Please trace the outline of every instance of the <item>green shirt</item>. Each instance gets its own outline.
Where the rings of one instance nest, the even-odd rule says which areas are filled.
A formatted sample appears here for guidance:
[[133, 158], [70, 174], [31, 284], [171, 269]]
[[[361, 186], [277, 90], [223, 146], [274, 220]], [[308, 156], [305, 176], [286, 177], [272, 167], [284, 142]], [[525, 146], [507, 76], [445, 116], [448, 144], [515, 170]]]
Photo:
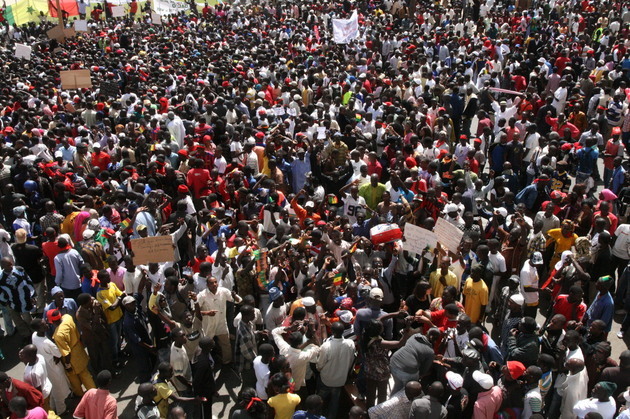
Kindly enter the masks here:
[[359, 188], [359, 195], [365, 199], [367, 205], [370, 209], [374, 210], [378, 204], [382, 200], [382, 196], [386, 189], [385, 184], [378, 183], [376, 187], [372, 187], [371, 183], [367, 183]]

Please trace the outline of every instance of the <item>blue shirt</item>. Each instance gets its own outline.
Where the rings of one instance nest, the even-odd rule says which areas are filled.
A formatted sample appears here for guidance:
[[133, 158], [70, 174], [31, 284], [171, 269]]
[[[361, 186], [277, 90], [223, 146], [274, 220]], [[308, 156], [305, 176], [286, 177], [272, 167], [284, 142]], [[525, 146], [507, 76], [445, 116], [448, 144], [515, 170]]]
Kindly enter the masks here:
[[56, 272], [55, 283], [63, 289], [70, 290], [74, 290], [81, 287], [80, 274], [80, 266], [84, 261], [80, 254], [74, 249], [69, 249], [68, 251], [60, 253], [56, 255], [54, 261]]
[[587, 327], [591, 325], [594, 320], [602, 320], [607, 325], [607, 332], [610, 332], [612, 324], [614, 312], [614, 303], [613, 298], [609, 292], [601, 296], [599, 291], [594, 300], [586, 312], [586, 316], [588, 317], [587, 323]]
[[613, 170], [611, 188], [612, 192], [618, 195], [625, 181], [625, 170], [622, 165]]

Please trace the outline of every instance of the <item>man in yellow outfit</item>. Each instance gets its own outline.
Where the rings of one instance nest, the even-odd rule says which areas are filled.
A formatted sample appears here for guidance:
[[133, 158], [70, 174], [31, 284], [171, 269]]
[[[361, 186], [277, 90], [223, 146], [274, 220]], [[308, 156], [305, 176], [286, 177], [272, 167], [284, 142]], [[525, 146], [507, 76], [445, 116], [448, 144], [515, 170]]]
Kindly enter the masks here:
[[55, 330], [53, 334], [53, 339], [59, 349], [62, 356], [62, 361], [71, 387], [74, 394], [80, 397], [84, 394], [83, 386], [87, 390], [95, 388], [95, 384], [91, 375], [88, 369], [89, 358], [80, 339], [80, 335], [74, 320], [70, 315], [66, 314], [62, 316], [58, 310], [54, 309], [47, 312], [48, 321], [55, 326]]

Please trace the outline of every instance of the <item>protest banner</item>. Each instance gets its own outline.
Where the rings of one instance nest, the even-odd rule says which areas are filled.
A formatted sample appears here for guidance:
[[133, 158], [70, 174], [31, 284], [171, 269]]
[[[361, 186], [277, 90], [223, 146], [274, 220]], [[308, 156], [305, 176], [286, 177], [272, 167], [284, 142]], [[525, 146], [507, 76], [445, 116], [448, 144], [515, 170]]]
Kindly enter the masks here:
[[76, 20], [74, 23], [74, 30], [77, 32], [87, 32], [88, 30], [87, 21], [85, 20]]
[[123, 6], [113, 6], [111, 10], [112, 10], [112, 16], [115, 17], [124, 17], [126, 13], [125, 11], [125, 7]]
[[178, 14], [183, 11], [188, 11], [190, 8], [190, 4], [186, 2], [182, 1], [174, 0], [153, 0], [153, 8], [156, 13], [162, 16], [176, 14]]
[[435, 226], [434, 231], [437, 236], [438, 241], [442, 247], [447, 249], [454, 253], [456, 253], [460, 243], [463, 236], [463, 232], [457, 227], [451, 223], [442, 218], [438, 218]]
[[116, 98], [119, 96], [119, 88], [118, 83], [114, 82], [101, 82], [100, 87], [99, 93], [107, 97]]
[[31, 59], [32, 48], [29, 46], [22, 44], [17, 43], [15, 47], [15, 57], [18, 58], [23, 58], [27, 60]]
[[347, 44], [352, 40], [358, 37], [358, 15], [355, 9], [352, 15], [349, 19], [332, 19], [333, 27], [333, 35], [335, 43], [340, 44]]
[[174, 257], [173, 238], [169, 235], [163, 236], [156, 236], [131, 240], [131, 247], [134, 255], [133, 260], [134, 264], [138, 265], [150, 263], [158, 263], [172, 261]]
[[63, 42], [65, 39], [66, 35], [63, 27], [58, 25], [51, 29], [46, 32], [48, 38], [57, 40], [59, 42]]
[[82, 70], [75, 70], [61, 71], [60, 74], [62, 89], [66, 90], [71, 89], [88, 88], [92, 87], [92, 84], [90, 70], [84, 69]]
[[436, 246], [438, 239], [436, 234], [426, 229], [409, 223], [406, 223], [404, 229], [404, 234], [405, 240], [404, 245], [404, 249], [410, 253], [414, 253], [421, 255], [424, 250], [432, 251]]

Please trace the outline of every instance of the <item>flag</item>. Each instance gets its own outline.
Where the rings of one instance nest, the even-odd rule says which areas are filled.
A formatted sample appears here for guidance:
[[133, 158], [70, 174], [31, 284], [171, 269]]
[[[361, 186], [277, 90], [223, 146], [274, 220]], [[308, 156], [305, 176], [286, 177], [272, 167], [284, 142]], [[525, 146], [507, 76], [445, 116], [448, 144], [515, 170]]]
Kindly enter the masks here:
[[334, 276], [333, 277], [333, 285], [336, 286], [341, 286], [343, 283], [343, 276], [341, 272], [336, 272]]
[[[74, 0], [59, 0], [59, 5], [62, 11], [62, 15], [64, 19], [71, 16], [79, 16], [78, 3]], [[56, 0], [48, 0], [49, 15], [52, 17], [58, 17], [57, 2]]]
[[358, 15], [356, 9], [352, 15], [349, 19], [332, 19], [333, 27], [333, 35], [335, 43], [340, 44], [347, 44], [352, 40], [358, 37]]
[[320, 40], [320, 33], [319, 28], [316, 24], [314, 27], [314, 34], [317, 41], [318, 43]]
[[48, 12], [47, 2], [44, 0], [22, 0], [5, 7], [4, 18], [9, 25], [21, 25], [33, 21], [39, 21], [38, 17], [42, 11], [45, 16]]
[[349, 253], [351, 254], [355, 253], [358, 247], [358, 242], [354, 242], [356, 243], [352, 244], [351, 248], [349, 249]]
[[120, 227], [122, 231], [124, 231], [126, 230], [130, 227], [131, 221], [129, 218], [127, 218], [120, 223]]

